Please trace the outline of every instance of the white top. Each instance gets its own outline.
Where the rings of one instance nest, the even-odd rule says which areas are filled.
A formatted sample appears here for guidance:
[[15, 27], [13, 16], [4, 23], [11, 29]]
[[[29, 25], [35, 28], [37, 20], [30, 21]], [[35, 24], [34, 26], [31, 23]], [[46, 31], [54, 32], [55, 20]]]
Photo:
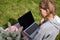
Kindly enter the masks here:
[[40, 31], [39, 29], [38, 34], [34, 37], [35, 38], [31, 40], [55, 40], [56, 36], [59, 34], [60, 26], [60, 18], [56, 15], [54, 18], [54, 20], [49, 20], [45, 22], [45, 23], [40, 26]]

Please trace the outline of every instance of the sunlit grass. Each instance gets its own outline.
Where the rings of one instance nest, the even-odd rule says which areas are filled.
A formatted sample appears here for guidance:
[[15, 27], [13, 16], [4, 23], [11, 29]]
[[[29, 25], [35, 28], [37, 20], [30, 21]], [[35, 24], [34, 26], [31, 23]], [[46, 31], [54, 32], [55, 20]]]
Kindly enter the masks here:
[[[39, 11], [39, 4], [40, 0], [0, 0], [0, 26], [4, 27], [5, 28], [4, 26], [8, 21], [11, 17], [13, 19], [17, 21], [19, 21], [17, 19], [27, 12], [30, 11], [31, 11], [36, 22], [39, 23], [39, 22], [41, 18]], [[57, 8], [56, 6], [57, 10], [56, 8], [56, 13], [59, 17], [60, 15], [60, 0], [55, 0], [56, 4]]]

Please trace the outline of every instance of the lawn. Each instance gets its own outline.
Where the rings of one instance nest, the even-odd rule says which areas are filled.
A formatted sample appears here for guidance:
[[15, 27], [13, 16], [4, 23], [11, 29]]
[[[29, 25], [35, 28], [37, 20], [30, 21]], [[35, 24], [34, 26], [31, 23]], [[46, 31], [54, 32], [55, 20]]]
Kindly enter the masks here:
[[[39, 22], [41, 18], [41, 16], [39, 12], [39, 2], [42, 0], [0, 0], [0, 26], [2, 26], [4, 28], [8, 26], [4, 26], [8, 23], [9, 19], [12, 19], [16, 21], [17, 24], [18, 20], [17, 19], [27, 12], [30, 11], [31, 11], [36, 22], [39, 24]], [[55, 0], [57, 8], [56, 6], [56, 13], [59, 17], [60, 15], [60, 0]], [[15, 24], [15, 23], [14, 22], [14, 24]]]
[[[10, 20], [8, 19], [13, 19], [17, 21], [19, 21], [17, 19], [27, 12], [30, 11], [31, 11], [36, 22], [39, 23], [39, 22], [41, 18], [39, 11], [39, 4], [40, 0], [0, 0], [0, 26], [4, 27], [3, 26]], [[60, 0], [55, 0], [57, 6], [57, 10], [56, 12], [60, 17], [59, 12], [60, 14]]]
[[36, 22], [39, 23], [39, 22], [41, 18], [40, 14], [39, 13], [39, 7], [38, 9], [39, 0], [35, 1], [37, 0], [0, 0], [0, 26], [4, 27], [3, 26], [10, 20], [8, 19], [13, 19], [17, 21], [19, 21], [17, 19], [27, 12], [30, 11], [31, 11]]

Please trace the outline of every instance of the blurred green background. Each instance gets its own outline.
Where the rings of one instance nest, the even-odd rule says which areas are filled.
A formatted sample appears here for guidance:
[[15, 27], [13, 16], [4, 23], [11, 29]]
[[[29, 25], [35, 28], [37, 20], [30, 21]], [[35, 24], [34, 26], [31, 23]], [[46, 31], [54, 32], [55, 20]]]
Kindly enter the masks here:
[[[19, 21], [17, 19], [27, 12], [30, 11], [31, 11], [36, 22], [39, 24], [39, 22], [41, 18], [41, 16], [39, 10], [39, 2], [42, 0], [0, 0], [0, 26], [4, 28], [9, 27], [7, 25], [8, 21], [11, 21], [13, 26], [15, 24]], [[60, 0], [55, 0], [57, 8], [56, 6], [56, 13], [59, 17], [60, 15]], [[60, 37], [57, 37], [57, 40], [58, 40], [60, 39], [60, 38]], [[58, 38], [59, 38], [59, 39], [58, 39]]]
[[[19, 21], [17, 19], [22, 16], [23, 14], [25, 14], [26, 12], [31, 11], [36, 22], [39, 23], [40, 20], [41, 19], [41, 16], [39, 12], [39, 3], [41, 0], [0, 0], [0, 26], [2, 26], [4, 28], [6, 27], [6, 25], [9, 20], [9, 19], [16, 20], [13, 22], [13, 21], [11, 22], [14, 23], [14, 22], [17, 23]], [[56, 10], [56, 13], [60, 16], [60, 0], [55, 0], [56, 3], [56, 6], [57, 6], [57, 10]], [[15, 22], [16, 21], [16, 22]]]

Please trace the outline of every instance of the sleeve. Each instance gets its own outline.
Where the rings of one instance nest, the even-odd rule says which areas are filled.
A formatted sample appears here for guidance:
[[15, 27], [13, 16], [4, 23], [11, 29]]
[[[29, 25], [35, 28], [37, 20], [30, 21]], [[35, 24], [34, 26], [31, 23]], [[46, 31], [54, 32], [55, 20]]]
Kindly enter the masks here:
[[43, 40], [52, 40], [52, 37], [53, 35], [49, 33], [48, 33], [44, 35], [42, 39]]
[[34, 40], [43, 40], [43, 38], [45, 35], [45, 30], [41, 29], [37, 32], [39, 33], [34, 37]]
[[[56, 37], [58, 33], [57, 31], [50, 31], [48, 29], [40, 40], [55, 40]], [[48, 31], [49, 31], [49, 32], [48, 33]]]
[[[39, 30], [38, 34], [35, 36], [34, 40], [52, 40], [52, 39], [54, 35], [51, 33], [53, 32], [45, 29], [47, 28]], [[48, 31], [49, 31], [49, 32], [48, 33]]]

